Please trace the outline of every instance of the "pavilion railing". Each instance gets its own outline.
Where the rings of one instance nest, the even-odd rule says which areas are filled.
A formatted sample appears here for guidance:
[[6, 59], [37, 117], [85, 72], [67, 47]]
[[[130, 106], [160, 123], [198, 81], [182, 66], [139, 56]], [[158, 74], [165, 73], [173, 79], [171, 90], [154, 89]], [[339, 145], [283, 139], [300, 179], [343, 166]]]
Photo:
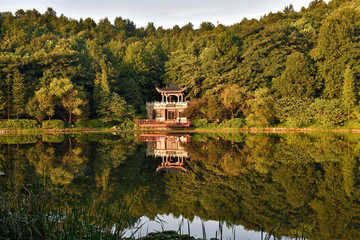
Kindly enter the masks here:
[[156, 106], [156, 107], [160, 108], [171, 107], [175, 107], [186, 108], [188, 106], [188, 102], [161, 102], [155, 101], [153, 102], [146, 102], [146, 107], [152, 108]]
[[169, 120], [161, 119], [137, 119], [135, 123], [140, 127], [144, 126], [145, 128], [146, 126], [147, 125], [155, 125], [174, 126], [185, 126], [189, 127], [191, 123], [192, 122], [188, 119], [184, 118], [180, 118], [180, 119]]

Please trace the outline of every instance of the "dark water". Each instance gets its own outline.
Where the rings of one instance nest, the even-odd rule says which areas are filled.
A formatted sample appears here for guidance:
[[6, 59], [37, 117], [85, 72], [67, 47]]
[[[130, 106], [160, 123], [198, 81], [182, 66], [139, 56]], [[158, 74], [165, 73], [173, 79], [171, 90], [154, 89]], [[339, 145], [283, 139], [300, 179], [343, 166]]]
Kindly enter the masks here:
[[104, 134], [57, 135], [0, 135], [0, 173], [5, 173], [0, 178], [0, 189], [6, 193], [29, 183], [29, 179], [47, 177], [47, 182], [60, 188], [69, 195], [76, 195], [84, 199], [91, 194], [99, 195], [105, 194], [108, 202], [117, 202], [125, 196], [134, 199], [130, 210], [132, 218], [144, 228], [136, 234], [143, 236], [154, 229], [179, 230], [183, 233], [189, 233], [197, 237], [216, 237], [226, 239], [261, 239], [273, 230], [276, 237], [319, 239], [360, 239], [360, 141], [360, 135], [322, 134], [166, 134], [141, 134], [126, 133], [118, 135]]

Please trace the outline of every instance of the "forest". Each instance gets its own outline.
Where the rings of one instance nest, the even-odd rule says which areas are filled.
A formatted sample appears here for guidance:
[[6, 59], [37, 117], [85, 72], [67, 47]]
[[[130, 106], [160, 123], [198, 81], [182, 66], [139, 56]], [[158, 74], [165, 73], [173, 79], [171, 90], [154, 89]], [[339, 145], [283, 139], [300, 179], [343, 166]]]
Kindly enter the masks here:
[[21, 120], [27, 124], [47, 123], [51, 120], [86, 126], [85, 122], [107, 125], [120, 124], [124, 127], [130, 127], [133, 119], [145, 117], [145, 102], [159, 99], [154, 86], [163, 86], [168, 83], [178, 83], [188, 88], [189, 107], [186, 114], [193, 120], [195, 125], [218, 124], [229, 121], [248, 126], [270, 126], [279, 125], [295, 127], [314, 126], [342, 126], [352, 122], [358, 123], [360, 118], [359, 98], [360, 56], [360, 2], [355, 0], [333, 0], [327, 3], [321, 0], [315, 0], [298, 12], [290, 5], [280, 12], [269, 13], [258, 19], [243, 19], [238, 23], [228, 26], [203, 22], [197, 29], [190, 23], [181, 27], [176, 25], [170, 29], [158, 28], [152, 23], [139, 28], [131, 20], [117, 17], [112, 24], [107, 17], [97, 23], [91, 18], [77, 20], [58, 14], [50, 7], [43, 15], [34, 9], [0, 13], [0, 119]]
[[[147, 143], [134, 141], [134, 135], [128, 132], [117, 135], [110, 134], [48, 135], [0, 135], [0, 169], [12, 177], [0, 177], [0, 189], [6, 195], [23, 192], [21, 188], [34, 189], [40, 182], [62, 192], [51, 194], [53, 198], [68, 196], [82, 204], [91, 196], [98, 202], [105, 198], [104, 203], [115, 206], [125, 198], [131, 205], [129, 215], [135, 220], [144, 215], [154, 220], [157, 215], [170, 214], [193, 221], [196, 216], [204, 220], [220, 220], [226, 222], [227, 226], [242, 225], [249, 230], [270, 232], [277, 224], [282, 226], [275, 231], [278, 238], [285, 237], [308, 239], [359, 239], [360, 210], [360, 178], [359, 165], [360, 149], [359, 136], [354, 134], [326, 133], [298, 134], [226, 134], [222, 133], [194, 134], [190, 143], [183, 145], [190, 156], [185, 162], [187, 171], [176, 174], [169, 174], [163, 171], [156, 171], [161, 159], [146, 156]], [[55, 204], [49, 209], [58, 209]], [[6, 216], [0, 214], [0, 220]], [[0, 224], [0, 229], [6, 224]]]

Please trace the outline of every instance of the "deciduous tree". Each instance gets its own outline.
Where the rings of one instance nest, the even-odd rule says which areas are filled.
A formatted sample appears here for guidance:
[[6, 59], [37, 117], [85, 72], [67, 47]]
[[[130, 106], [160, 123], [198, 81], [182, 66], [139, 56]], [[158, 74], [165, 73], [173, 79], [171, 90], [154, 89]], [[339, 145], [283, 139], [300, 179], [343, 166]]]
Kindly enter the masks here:
[[342, 91], [342, 95], [341, 97], [343, 109], [347, 116], [348, 121], [355, 105], [356, 99], [354, 85], [355, 80], [353, 70], [348, 66], [345, 71], [344, 75], [344, 79]]
[[221, 92], [220, 96], [220, 100], [223, 106], [226, 110], [231, 118], [232, 119], [237, 116], [244, 111], [246, 106], [248, 105], [248, 101], [251, 97], [250, 93], [246, 91], [246, 89], [237, 85], [232, 85], [228, 87], [227, 87]]

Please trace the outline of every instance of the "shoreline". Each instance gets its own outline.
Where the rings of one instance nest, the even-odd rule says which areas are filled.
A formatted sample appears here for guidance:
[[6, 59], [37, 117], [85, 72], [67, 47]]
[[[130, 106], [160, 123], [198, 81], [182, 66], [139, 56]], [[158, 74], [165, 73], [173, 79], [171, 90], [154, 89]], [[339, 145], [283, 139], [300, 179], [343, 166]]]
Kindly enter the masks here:
[[213, 128], [179, 129], [134, 129], [130, 130], [106, 129], [93, 129], [89, 128], [79, 129], [20, 129], [7, 129], [0, 130], [0, 135], [17, 134], [60, 134], [93, 133], [109, 133], [132, 132], [162, 132], [185, 133], [275, 133], [273, 134], [282, 133], [327, 133], [325, 132], [334, 133], [360, 133], [360, 129], [325, 129], [303, 128], [293, 128], [279, 127], [257, 128], [249, 128], [246, 127], [242, 128]]

